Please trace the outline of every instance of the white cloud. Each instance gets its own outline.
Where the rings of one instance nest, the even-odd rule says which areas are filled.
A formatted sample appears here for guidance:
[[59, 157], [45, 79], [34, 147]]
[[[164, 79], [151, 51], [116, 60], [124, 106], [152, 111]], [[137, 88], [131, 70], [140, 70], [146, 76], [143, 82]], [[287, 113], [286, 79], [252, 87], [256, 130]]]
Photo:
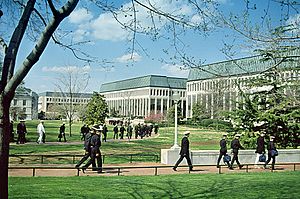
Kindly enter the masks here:
[[52, 72], [59, 73], [74, 72], [89, 73], [91, 69], [91, 67], [87, 65], [87, 66], [82, 67], [72, 66], [56, 67], [58, 66], [50, 67], [43, 67], [42, 70], [44, 72]]
[[142, 58], [138, 53], [134, 52], [134, 53], [127, 54], [120, 57], [116, 58], [117, 62], [124, 63], [126, 63], [132, 61], [137, 62], [141, 60]]
[[70, 22], [76, 24], [80, 24], [85, 23], [91, 20], [93, 17], [92, 13], [88, 11], [88, 10], [84, 8], [79, 8], [81, 9], [78, 9], [72, 12], [68, 18]]
[[161, 69], [166, 71], [169, 74], [167, 75], [172, 75], [180, 77], [187, 77], [189, 72], [189, 70], [185, 68], [185, 67], [181, 65], [176, 65], [166, 64], [162, 66]]
[[[114, 13], [118, 20], [118, 22], [110, 12], [106, 12], [101, 14], [97, 17], [93, 19], [93, 14], [86, 10], [82, 8], [77, 10], [71, 15], [70, 20], [71, 23], [78, 24], [77, 31], [75, 31], [75, 40], [81, 40], [90, 35], [99, 40], [120, 41], [130, 38], [132, 31], [126, 31], [124, 27], [120, 23], [132, 28], [133, 27], [134, 17], [132, 6], [132, 2], [123, 4], [121, 8]], [[187, 2], [187, 0], [178, 1], [170, 0], [140, 0], [143, 4], [149, 7], [158, 9], [161, 13], [169, 13], [173, 16], [184, 18], [188, 22], [196, 23], [198, 24], [202, 22], [201, 17], [197, 16], [197, 12], [192, 5]], [[153, 20], [155, 23], [155, 28], [159, 30], [169, 21], [163, 17], [152, 14], [150, 18], [149, 10], [135, 3], [136, 17], [136, 25], [137, 31], [153, 31]], [[226, 2], [226, 0], [218, 0], [222, 2]]]
[[298, 14], [294, 15], [295, 16], [289, 18], [287, 21], [287, 25], [289, 25], [294, 29], [290, 32], [297, 34], [300, 34], [300, 14]]

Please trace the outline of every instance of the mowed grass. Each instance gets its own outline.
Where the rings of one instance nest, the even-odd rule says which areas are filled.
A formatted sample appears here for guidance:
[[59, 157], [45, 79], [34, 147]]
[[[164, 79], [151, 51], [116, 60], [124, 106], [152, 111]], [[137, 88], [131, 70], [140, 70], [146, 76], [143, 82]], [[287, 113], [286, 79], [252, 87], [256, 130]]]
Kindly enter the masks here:
[[92, 177], [88, 176], [82, 177], [9, 177], [9, 198], [17, 199], [18, 198], [44, 199], [45, 198], [49, 199], [62, 198], [66, 199], [70, 198], [74, 199], [85, 198], [93, 199], [104, 198], [124, 198], [128, 199], [133, 198], [196, 198], [218, 198], [222, 199], [243, 198], [276, 198], [280, 199], [287, 198], [295, 199], [300, 197], [300, 171], [292, 172], [256, 173], [222, 174], [193, 174], [150, 176], [114, 176], [110, 177], [102, 176]]
[[[36, 144], [37, 135], [36, 128], [39, 122], [40, 121], [26, 121], [26, 124], [28, 133], [26, 137], [29, 142], [23, 145], [17, 145], [13, 142], [10, 146], [10, 154], [76, 154], [81, 155], [84, 153], [83, 148], [83, 141], [80, 140], [80, 129], [83, 124], [81, 123], [74, 123], [72, 126], [72, 137], [69, 136], [69, 126], [66, 124], [67, 143], [57, 143], [57, 137], [60, 125], [62, 124], [62, 121], [55, 121], [45, 120], [44, 124], [46, 132], [46, 144]], [[108, 128], [108, 142], [102, 142], [101, 150], [102, 154], [107, 154], [106, 159], [106, 163], [124, 163], [129, 161], [129, 157], [117, 157], [109, 156], [109, 154], [113, 154], [117, 155], [122, 154], [151, 154], [160, 155], [161, 148], [162, 149], [170, 148], [174, 143], [174, 126], [162, 127], [159, 130], [159, 136], [157, 136], [153, 133], [151, 138], [133, 140], [128, 141], [126, 136], [123, 141], [117, 140], [112, 140], [113, 136], [113, 126], [109, 125]], [[219, 139], [221, 138], [222, 132], [197, 128], [191, 128], [184, 126], [179, 126], [178, 144], [180, 145], [181, 139], [183, 136], [183, 132], [187, 130], [191, 131], [190, 140], [190, 146], [191, 150], [219, 149]], [[151, 157], [149, 158], [134, 158], [134, 161], [142, 161], [151, 162], [155, 161], [155, 158]], [[34, 160], [29, 163], [38, 163], [41, 161], [32, 159]], [[17, 157], [13, 163], [17, 163], [19, 160]], [[28, 163], [28, 161], [23, 162]]]

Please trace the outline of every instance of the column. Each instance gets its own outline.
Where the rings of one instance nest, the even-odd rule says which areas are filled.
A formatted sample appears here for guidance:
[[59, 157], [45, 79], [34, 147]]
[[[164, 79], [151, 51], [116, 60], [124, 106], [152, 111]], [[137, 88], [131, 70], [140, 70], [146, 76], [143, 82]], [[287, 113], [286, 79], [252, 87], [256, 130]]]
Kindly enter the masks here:
[[154, 114], [157, 114], [157, 98], [155, 98], [155, 103]]

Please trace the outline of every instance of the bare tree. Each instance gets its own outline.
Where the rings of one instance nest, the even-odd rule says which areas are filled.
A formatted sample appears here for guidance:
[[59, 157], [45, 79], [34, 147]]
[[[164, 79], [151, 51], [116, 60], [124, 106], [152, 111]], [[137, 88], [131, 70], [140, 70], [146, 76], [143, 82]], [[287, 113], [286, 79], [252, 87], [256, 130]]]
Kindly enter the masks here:
[[[22, 81], [31, 69], [38, 61], [55, 31], [63, 20], [70, 15], [70, 14], [75, 8], [79, 0], [68, 0], [65, 4], [59, 5], [55, 5], [52, 0], [43, 1], [43, 3], [37, 5], [38, 8], [43, 5], [47, 4], [47, 16], [51, 18], [44, 19], [35, 6], [36, 6], [36, 0], [28, 0], [26, 5], [21, 3], [24, 1], [3, 1], [5, 6], [9, 6], [17, 12], [19, 10], [16, 7], [22, 8], [22, 12], [20, 18], [17, 19], [17, 23], [13, 26], [14, 30], [10, 36], [10, 41], [6, 44], [4, 39], [2, 38], [1, 43], [4, 48], [5, 55], [2, 69], [0, 91], [0, 137], [0, 168], [1, 166], [0, 175], [0, 198], [8, 198], [8, 166], [9, 144], [9, 110], [11, 101], [14, 97], [14, 93], [17, 87]], [[40, 16], [44, 25], [39, 27], [38, 31], [39, 35], [36, 39], [36, 44], [32, 50], [20, 65], [16, 71], [15, 70], [16, 60], [20, 45], [24, 37], [25, 32], [28, 28], [32, 18]], [[56, 6], [62, 6], [61, 8], [57, 9]], [[11, 15], [16, 19], [16, 15]], [[9, 17], [5, 18], [9, 20]], [[8, 20], [7, 23], [11, 23]], [[2, 21], [3, 16], [1, 18]]]
[[79, 118], [79, 113], [83, 106], [87, 105], [87, 103], [79, 102], [80, 98], [84, 98], [84, 92], [88, 84], [90, 77], [88, 71], [86, 71], [84, 67], [82, 68], [73, 67], [69, 66], [64, 69], [60, 74], [55, 84], [58, 91], [59, 89], [58, 96], [61, 100], [61, 102], [57, 104], [58, 111], [62, 113], [62, 116], [67, 118], [69, 125], [69, 135], [72, 136], [72, 132], [71, 127], [73, 123], [74, 119]]

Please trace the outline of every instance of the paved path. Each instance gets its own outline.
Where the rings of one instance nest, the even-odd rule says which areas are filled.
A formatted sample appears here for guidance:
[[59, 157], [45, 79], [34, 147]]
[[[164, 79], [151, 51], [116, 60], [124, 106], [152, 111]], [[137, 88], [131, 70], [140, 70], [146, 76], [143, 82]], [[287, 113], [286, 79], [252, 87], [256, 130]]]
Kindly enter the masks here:
[[[126, 169], [122, 169], [118, 172], [117, 166], [124, 167], [129, 166], [133, 167], [152, 166], [166, 166], [159, 163], [130, 163], [126, 164], [117, 164], [109, 165], [105, 164], [104, 167], [115, 167], [115, 169], [104, 169], [103, 173], [99, 174], [96, 172], [89, 169], [84, 173], [81, 170], [79, 173], [80, 176], [128, 176], [152, 175], [183, 174], [189, 174], [188, 167], [178, 167], [177, 171], [173, 171], [171, 167], [167, 168], [158, 168], [157, 171], [153, 168], [142, 168]], [[77, 176], [77, 169], [36, 169], [34, 172], [35, 176]], [[248, 173], [255, 172], [271, 172], [271, 169], [265, 169], [261, 168], [257, 169], [251, 166], [250, 165], [248, 169], [245, 167], [241, 169], [235, 168], [234, 170], [230, 170], [226, 167], [222, 167], [221, 173], [241, 173], [250, 172]], [[195, 166], [193, 171], [189, 173], [196, 174], [217, 173], [220, 171], [214, 166], [203, 166], [199, 167]], [[9, 169], [9, 176], [33, 176], [33, 169]], [[272, 171], [274, 172], [291, 171], [295, 170], [293, 165], [276, 165], [276, 170]], [[296, 170], [300, 170], [300, 165], [296, 165]], [[36, 166], [50, 166], [52, 165], [33, 165]], [[72, 167], [75, 165], [59, 165], [62, 166], [68, 166]], [[52, 166], [59, 166], [57, 164]]]

